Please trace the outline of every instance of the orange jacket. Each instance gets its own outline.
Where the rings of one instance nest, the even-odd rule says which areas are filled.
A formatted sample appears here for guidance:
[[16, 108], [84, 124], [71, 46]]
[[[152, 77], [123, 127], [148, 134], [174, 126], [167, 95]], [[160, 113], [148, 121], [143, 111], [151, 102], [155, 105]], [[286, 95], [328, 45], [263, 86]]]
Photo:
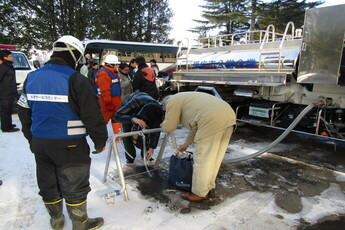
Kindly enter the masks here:
[[[112, 83], [112, 80], [108, 73], [105, 71], [100, 70], [97, 74], [96, 81], [97, 84], [99, 88], [101, 95], [100, 97], [102, 97], [103, 101], [107, 104], [112, 102], [111, 91], [110, 91]], [[117, 70], [109, 66], [105, 66], [102, 68], [105, 68], [110, 71], [116, 75], [119, 81], [118, 74]]]

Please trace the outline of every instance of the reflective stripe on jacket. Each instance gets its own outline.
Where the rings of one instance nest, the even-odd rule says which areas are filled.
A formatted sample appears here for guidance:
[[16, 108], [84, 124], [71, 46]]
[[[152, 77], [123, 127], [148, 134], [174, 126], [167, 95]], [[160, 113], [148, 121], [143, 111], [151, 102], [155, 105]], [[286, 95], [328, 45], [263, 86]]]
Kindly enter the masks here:
[[31, 132], [33, 136], [43, 138], [61, 139], [78, 138], [86, 136], [86, 129], [79, 116], [72, 111], [68, 102], [69, 88], [69, 82], [70, 76], [77, 72], [73, 69], [67, 66], [51, 64], [48, 64], [38, 70], [29, 74], [26, 81], [25, 89], [28, 102], [29, 105], [32, 110], [32, 121]]
[[[121, 96], [122, 91], [121, 90], [120, 81], [118, 77], [112, 72], [109, 70], [105, 68], [102, 68], [97, 72], [104, 71], [110, 76], [111, 80], [110, 92], [110, 96]], [[99, 89], [98, 92], [99, 96], [102, 95]], [[99, 76], [97, 75], [96, 75], [97, 77]]]

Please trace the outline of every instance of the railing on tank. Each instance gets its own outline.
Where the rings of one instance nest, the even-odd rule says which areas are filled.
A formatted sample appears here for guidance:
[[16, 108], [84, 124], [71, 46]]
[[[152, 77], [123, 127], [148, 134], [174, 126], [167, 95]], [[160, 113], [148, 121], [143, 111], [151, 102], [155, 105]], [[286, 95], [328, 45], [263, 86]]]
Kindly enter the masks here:
[[[268, 42], [269, 41], [275, 41], [275, 38], [279, 36], [282, 38], [283, 34], [277, 33], [275, 31], [273, 25], [269, 25], [267, 29], [265, 30], [259, 30], [242, 32], [230, 34], [218, 35], [220, 36], [207, 37], [199, 38], [198, 41], [199, 47], [204, 48], [219, 47], [226, 46], [230, 46], [246, 44], [257, 43], [262, 43], [266, 38]], [[273, 31], [268, 30], [272, 27], [273, 27]]]
[[[281, 55], [283, 47], [285, 41], [289, 39], [289, 40], [293, 40], [295, 37], [295, 28], [294, 23], [290, 21], [286, 26], [279, 48], [279, 61], [278, 65], [279, 65], [278, 71], [280, 71], [280, 68], [283, 67], [284, 63], [284, 59]], [[288, 34], [288, 30], [291, 25], [291, 34]]]
[[[175, 70], [176, 72], [179, 71], [180, 65], [178, 64], [178, 60], [185, 60], [186, 64], [186, 71], [188, 71], [188, 59], [189, 53], [191, 49], [191, 43], [190, 43], [188, 38], [185, 38], [179, 42], [179, 47], [176, 56], [176, 66]], [[188, 42], [187, 43], [187, 50], [185, 58], [180, 57], [183, 55], [182, 51], [185, 46], [184, 45], [184, 41]]]
[[[293, 22], [289, 22], [287, 25], [283, 34], [281, 33], [275, 32], [275, 27], [271, 24], [267, 26], [266, 30], [262, 30], [248, 31], [230, 34], [225, 34], [217, 36], [203, 37], [198, 39], [198, 46], [201, 48], [208, 48], [215, 47], [230, 46], [255, 43], [260, 43], [262, 44], [266, 42], [287, 40], [295, 38], [294, 31], [295, 31]], [[292, 28], [292, 33], [287, 35], [287, 32], [290, 25]]]
[[[275, 41], [276, 38], [275, 29], [274, 25], [270, 24], [267, 28], [263, 39], [260, 46], [259, 64], [259, 70], [263, 69], [264, 65], [266, 59], [274, 57], [274, 56], [271, 55], [279, 55], [280, 51], [279, 53], [270, 51], [266, 52], [263, 52], [264, 48], [264, 45], [270, 41], [269, 36], [270, 38], [270, 33], [271, 35], [271, 41]], [[263, 56], [265, 56], [264, 58], [263, 60]]]
[[[287, 40], [291, 40], [295, 39], [295, 33], [294, 35], [295, 30], [294, 23], [290, 21], [286, 26], [284, 33], [281, 38], [276, 38], [277, 33], [275, 33], [275, 28], [273, 25], [269, 25], [267, 28], [265, 35], [260, 47], [259, 66], [259, 71], [263, 69], [267, 59], [274, 58], [278, 58], [278, 73], [284, 65], [284, 58], [286, 58], [282, 56], [282, 52], [284, 43]], [[272, 33], [273, 35], [271, 39], [273, 41], [280, 41], [279, 49], [276, 51], [264, 51], [264, 45], [268, 43], [270, 41], [269, 36], [269, 31], [270, 27], [272, 30], [271, 34]], [[291, 25], [291, 34], [288, 34], [288, 30]], [[280, 35], [282, 34], [277, 34]]]
[[[275, 28], [272, 24], [267, 26], [266, 30], [259, 30], [242, 32], [230, 34], [226, 34], [217, 36], [198, 38], [198, 47], [203, 48], [223, 47], [228, 46], [233, 46], [249, 44], [260, 44], [259, 51], [260, 49], [259, 59], [259, 63], [258, 67], [259, 71], [264, 69], [265, 64], [267, 59], [278, 59], [278, 73], [284, 65], [284, 58], [286, 58], [282, 56], [282, 51], [284, 44], [285, 40], [293, 40], [296, 38], [301, 38], [301, 29], [297, 29], [295, 37], [295, 28], [293, 22], [289, 22], [286, 26], [284, 33], [283, 34], [275, 32]], [[186, 71], [188, 71], [189, 64], [189, 57], [190, 47], [182, 58], [178, 58], [176, 68], [177, 72], [181, 66], [181, 60], [185, 60], [186, 66]], [[265, 45], [270, 42], [280, 42], [279, 49], [277, 50], [269, 50], [265, 51]], [[180, 48], [177, 54], [177, 58], [181, 55], [182, 49], [182, 40], [180, 43]], [[288, 34], [290, 26], [291, 28], [291, 34]], [[189, 47], [189, 40], [187, 39]]]

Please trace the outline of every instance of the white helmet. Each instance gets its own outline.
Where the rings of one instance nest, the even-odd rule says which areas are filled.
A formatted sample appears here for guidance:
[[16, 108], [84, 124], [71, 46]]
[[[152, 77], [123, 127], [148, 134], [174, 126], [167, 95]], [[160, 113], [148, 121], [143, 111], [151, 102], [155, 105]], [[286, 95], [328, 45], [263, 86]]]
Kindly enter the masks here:
[[[84, 48], [82, 42], [73, 36], [69, 35], [65, 35], [61, 37], [56, 41], [54, 42], [53, 47], [53, 51], [69, 51], [76, 63], [83, 57], [84, 53]], [[71, 51], [76, 50], [81, 54], [79, 59], [77, 60], [73, 52]], [[64, 43], [67, 46], [65, 47], [55, 47], [58, 42]]]
[[117, 56], [112, 54], [109, 54], [109, 56], [108, 54], [104, 60], [105, 63], [110, 64], [121, 64], [119, 61]]

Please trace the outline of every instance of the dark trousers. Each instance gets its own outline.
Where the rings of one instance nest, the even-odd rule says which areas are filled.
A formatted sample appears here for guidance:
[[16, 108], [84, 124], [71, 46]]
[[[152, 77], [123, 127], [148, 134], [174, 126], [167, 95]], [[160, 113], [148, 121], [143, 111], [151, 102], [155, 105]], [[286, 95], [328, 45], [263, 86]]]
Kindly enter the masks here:
[[0, 102], [0, 109], [1, 125], [1, 129], [2, 131], [6, 131], [12, 129], [12, 121], [13, 103], [14, 99], [1, 99]]
[[[133, 163], [136, 156], [136, 149], [133, 143], [132, 137], [131, 136], [129, 137], [124, 137], [123, 140], [124, 146], [127, 153], [126, 154], [125, 152], [126, 156], [127, 163]], [[123, 132], [131, 132], [132, 126], [132, 124], [128, 124], [122, 123]]]
[[[126, 156], [127, 163], [133, 163], [135, 158], [136, 158], [136, 150], [135, 145], [134, 145], [132, 136], [128, 137], [124, 137], [123, 140], [124, 146], [127, 153], [126, 154], [125, 152]], [[128, 124], [122, 123], [123, 132], [131, 132], [133, 124]], [[144, 154], [143, 149], [143, 147], [137, 146], [141, 151], [141, 156], [143, 159]], [[148, 143], [146, 146], [147, 151], [149, 148]], [[148, 137], [148, 135], [144, 135], [146, 136], [147, 139]], [[139, 136], [138, 138], [143, 138]]]
[[63, 198], [69, 203], [75, 204], [86, 200], [88, 192], [91, 190], [89, 185], [90, 169], [91, 160], [89, 155], [90, 149], [85, 138], [71, 139], [46, 139], [33, 137], [32, 144], [32, 149], [35, 155], [36, 163], [36, 170], [38, 186], [40, 190], [39, 193], [42, 197], [44, 202], [51, 202]]

